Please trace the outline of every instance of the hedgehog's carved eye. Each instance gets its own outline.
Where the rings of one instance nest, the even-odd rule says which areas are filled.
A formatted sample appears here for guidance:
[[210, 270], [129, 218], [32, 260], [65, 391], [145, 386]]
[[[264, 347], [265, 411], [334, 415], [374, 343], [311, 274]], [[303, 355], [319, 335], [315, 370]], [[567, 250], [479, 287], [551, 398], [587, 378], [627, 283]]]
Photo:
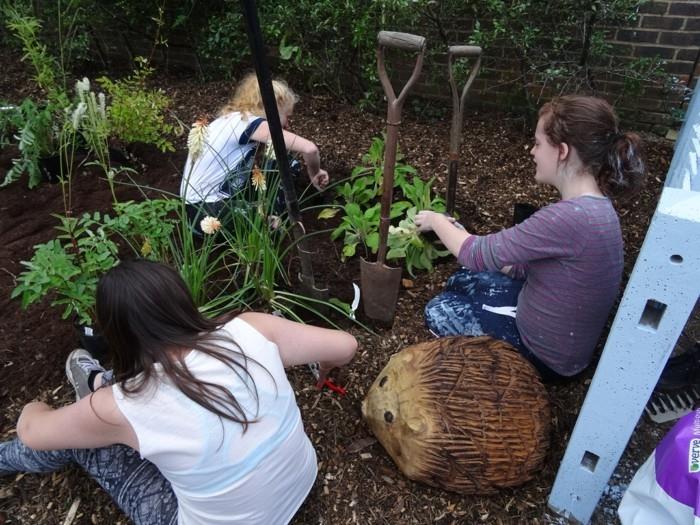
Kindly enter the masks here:
[[380, 381], [379, 383], [379, 387], [383, 387], [386, 383], [388, 379], [388, 376], [383, 376]]
[[384, 414], [384, 418], [387, 423], [392, 423], [394, 419], [393, 413], [389, 411], [386, 411]]

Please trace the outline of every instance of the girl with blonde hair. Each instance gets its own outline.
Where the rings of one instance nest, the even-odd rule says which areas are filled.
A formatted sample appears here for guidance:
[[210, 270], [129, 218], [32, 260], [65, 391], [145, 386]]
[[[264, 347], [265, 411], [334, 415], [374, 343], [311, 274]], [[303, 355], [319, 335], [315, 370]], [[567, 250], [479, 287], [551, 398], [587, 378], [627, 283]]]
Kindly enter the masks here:
[[[199, 219], [208, 215], [226, 219], [226, 213], [232, 206], [232, 200], [241, 199], [244, 190], [248, 188], [258, 146], [267, 144], [271, 136], [256, 75], [252, 72], [244, 77], [238, 85], [231, 100], [222, 107], [217, 118], [207, 128], [201, 147], [194, 151], [191, 147], [185, 166], [180, 192], [187, 204], [189, 218], [195, 229], [199, 228]], [[300, 154], [304, 161], [311, 184], [319, 190], [325, 188], [330, 180], [328, 174], [321, 166], [319, 149], [313, 142], [286, 130], [295, 105], [300, 99], [283, 80], [273, 80], [273, 86], [285, 143], [288, 150]], [[292, 161], [291, 166], [293, 172], [298, 170], [296, 161]]]

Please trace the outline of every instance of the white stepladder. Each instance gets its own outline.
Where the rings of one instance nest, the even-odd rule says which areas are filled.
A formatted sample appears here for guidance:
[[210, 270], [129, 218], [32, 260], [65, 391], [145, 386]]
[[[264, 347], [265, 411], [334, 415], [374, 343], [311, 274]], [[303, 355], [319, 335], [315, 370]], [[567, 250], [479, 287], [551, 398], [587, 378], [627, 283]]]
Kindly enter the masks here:
[[575, 522], [588, 523], [603, 491], [618, 462], [666, 363], [700, 295], [700, 84], [692, 98], [660, 199], [613, 323], [599, 363], [579, 415], [549, 498], [549, 507], [558, 514]]

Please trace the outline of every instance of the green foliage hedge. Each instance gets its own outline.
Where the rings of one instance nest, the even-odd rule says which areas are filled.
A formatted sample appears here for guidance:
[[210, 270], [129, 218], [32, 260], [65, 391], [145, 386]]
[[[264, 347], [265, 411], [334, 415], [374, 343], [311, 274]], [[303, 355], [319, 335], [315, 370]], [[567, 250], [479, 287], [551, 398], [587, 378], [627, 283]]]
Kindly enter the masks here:
[[[516, 80], [508, 85], [516, 98], [535, 108], [541, 95], [580, 91], [597, 92], [601, 78], [618, 81], [625, 95], [638, 92], [649, 82], [657, 83], [665, 78], [660, 69], [661, 59], [616, 59], [614, 50], [606, 41], [606, 32], [613, 28], [627, 25], [636, 19], [639, 7], [648, 0], [563, 0], [559, 2], [544, 0], [370, 0], [259, 0], [257, 4], [265, 41], [269, 48], [276, 74], [286, 77], [301, 90], [324, 90], [349, 101], [378, 100], [381, 93], [376, 76], [376, 35], [379, 30], [414, 32], [428, 36], [430, 54], [443, 54], [448, 45], [472, 43], [485, 47], [485, 74], [504, 60], [516, 61]], [[170, 39], [188, 42], [197, 50], [204, 74], [221, 78], [239, 78], [242, 71], [252, 66], [239, 2], [220, 0], [190, 0], [178, 2], [127, 0], [64, 0], [80, 15], [75, 18], [76, 34], [99, 35], [102, 28], [131, 31], [150, 39], [154, 48], [168, 45]], [[424, 75], [444, 80], [444, 62], [427, 59]], [[88, 45], [89, 39], [75, 37], [71, 57], [84, 57], [86, 50], [75, 49], [79, 44]], [[47, 25], [55, 22], [44, 18]]]

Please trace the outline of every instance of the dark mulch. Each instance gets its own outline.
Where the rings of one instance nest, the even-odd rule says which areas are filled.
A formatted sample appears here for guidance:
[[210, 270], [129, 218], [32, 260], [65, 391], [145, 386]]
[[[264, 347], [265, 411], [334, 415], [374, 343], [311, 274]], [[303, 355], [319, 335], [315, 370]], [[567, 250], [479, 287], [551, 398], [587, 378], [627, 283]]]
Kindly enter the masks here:
[[[318, 453], [319, 471], [316, 485], [293, 522], [298, 524], [395, 523], [544, 523], [547, 498], [593, 371], [571, 384], [549, 387], [553, 410], [551, 449], [543, 469], [530, 483], [489, 497], [462, 497], [411, 482], [402, 476], [361, 420], [360, 401], [391, 355], [407, 345], [430, 338], [423, 324], [423, 307], [458, 266], [446, 259], [430, 274], [418, 274], [410, 288], [402, 288], [393, 329], [377, 328], [378, 337], [353, 328], [361, 344], [356, 358], [346, 371], [347, 397], [314, 390], [309, 372], [303, 367], [290, 371], [306, 427]], [[71, 401], [71, 392], [63, 373], [64, 359], [77, 342], [70, 321], [60, 320], [60, 313], [46, 303], [23, 310], [9, 296], [21, 267], [20, 261], [30, 258], [34, 245], [52, 238], [57, 221], [50, 214], [62, 211], [59, 186], [44, 184], [30, 192], [23, 181], [0, 190], [0, 310], [4, 316], [0, 329], [0, 439], [10, 439], [22, 405], [38, 397], [56, 405]], [[465, 118], [457, 208], [467, 229], [481, 235], [510, 225], [513, 203], [523, 201], [543, 206], [557, 197], [551, 190], [533, 186], [534, 169], [528, 153], [532, 140], [521, 119], [498, 113], [471, 113]], [[75, 468], [49, 475], [21, 475], [0, 479], [0, 523], [62, 523], [72, 503], [81, 499], [75, 524], [128, 522], [95, 483]], [[291, 122], [292, 129], [318, 143], [324, 165], [334, 179], [346, 177], [368, 148], [372, 137], [383, 132], [383, 115], [367, 114], [329, 99], [305, 95]], [[423, 178], [435, 177], [437, 190], [444, 191], [448, 156], [449, 122], [431, 121], [411, 114], [401, 126], [400, 146], [406, 162], [415, 166]], [[652, 138], [648, 146], [650, 176], [646, 189], [634, 203], [620, 210], [626, 248], [625, 277], [629, 275], [657, 201], [672, 154], [672, 144]], [[160, 79], [158, 83], [174, 98], [173, 112], [187, 125], [197, 116], [212, 115], [231, 91], [226, 83], [198, 84], [190, 80]], [[139, 184], [176, 191], [184, 158], [184, 137], [179, 137], [177, 154], [162, 154], [149, 147], [134, 148]], [[629, 447], [614, 486], [594, 517], [594, 523], [612, 523], [620, 487], [649, 453], [664, 432], [642, 420]], [[339, 263], [339, 247], [320, 235], [314, 242], [320, 256], [314, 258], [317, 278], [330, 288], [331, 294], [347, 300], [351, 297], [351, 282], [360, 282], [358, 261]], [[91, 174], [79, 176], [75, 189], [75, 211], [108, 210], [110, 199], [107, 182]], [[14, 152], [8, 149], [0, 157], [0, 177], [4, 176]], [[123, 186], [119, 199], [137, 198], [135, 190]], [[309, 213], [304, 219], [313, 229], [324, 225]], [[14, 68], [16, 84], [21, 86], [27, 71]], [[15, 90], [5, 96], [18, 98], [26, 93]]]

